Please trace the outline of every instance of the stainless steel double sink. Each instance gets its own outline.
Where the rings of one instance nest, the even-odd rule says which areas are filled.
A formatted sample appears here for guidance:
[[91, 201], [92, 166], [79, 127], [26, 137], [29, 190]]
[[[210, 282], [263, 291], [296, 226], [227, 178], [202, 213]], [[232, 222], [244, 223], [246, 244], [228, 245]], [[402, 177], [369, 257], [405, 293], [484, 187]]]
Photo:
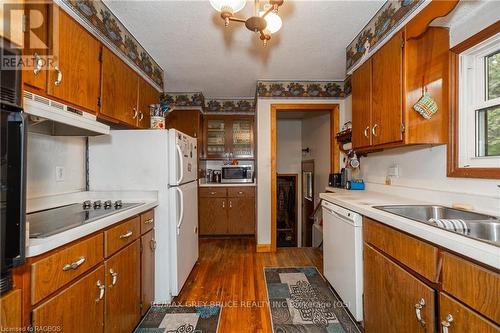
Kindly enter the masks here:
[[460, 234], [498, 246], [500, 246], [500, 220], [498, 217], [467, 211], [447, 207], [436, 205], [389, 205], [385, 206], [374, 206], [374, 208], [403, 217], [416, 221], [424, 223], [452, 232], [457, 231], [442, 228], [431, 220], [435, 219], [463, 220], [467, 226], [467, 230]]

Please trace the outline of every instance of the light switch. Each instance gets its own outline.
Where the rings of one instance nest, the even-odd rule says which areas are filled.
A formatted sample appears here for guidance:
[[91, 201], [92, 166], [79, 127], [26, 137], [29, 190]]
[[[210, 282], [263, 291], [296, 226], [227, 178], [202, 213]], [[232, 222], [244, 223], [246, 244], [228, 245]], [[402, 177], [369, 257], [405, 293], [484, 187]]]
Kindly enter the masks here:
[[64, 180], [64, 175], [65, 177], [64, 167], [58, 166], [56, 166], [55, 171], [55, 178], [56, 182], [63, 182]]

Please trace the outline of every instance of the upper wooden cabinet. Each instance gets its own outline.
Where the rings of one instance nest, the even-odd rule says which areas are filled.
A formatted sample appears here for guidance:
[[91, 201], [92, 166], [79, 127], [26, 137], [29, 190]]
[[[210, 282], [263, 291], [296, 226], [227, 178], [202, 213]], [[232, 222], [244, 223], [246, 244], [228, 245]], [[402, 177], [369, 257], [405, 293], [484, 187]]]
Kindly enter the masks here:
[[48, 68], [48, 75], [47, 90], [48, 94], [79, 107], [84, 108], [95, 113], [98, 111], [98, 99], [100, 95], [100, 56], [101, 46], [100, 42], [91, 35], [80, 25], [67, 14], [63, 10], [58, 10], [58, 38], [53, 38], [52, 51], [58, 50], [55, 54], [56, 58], [52, 66]]
[[[406, 39], [404, 28], [394, 36], [369, 59], [354, 72], [352, 78], [352, 114], [353, 147], [361, 152], [411, 144], [446, 144], [448, 137], [448, 82], [449, 78], [448, 63], [449, 35], [447, 29], [443, 28], [432, 27], [416, 38]], [[414, 104], [420, 99], [426, 90], [433, 100], [437, 103], [439, 110], [431, 119], [425, 119], [413, 109]]]
[[149, 106], [152, 104], [159, 104], [159, 92], [142, 78], [139, 78], [138, 103], [138, 109], [137, 126], [141, 128], [150, 128], [150, 110]]
[[227, 157], [238, 159], [243, 159], [247, 158], [252, 159], [254, 156], [254, 116], [206, 116], [204, 119], [204, 157], [208, 159], [221, 159]]

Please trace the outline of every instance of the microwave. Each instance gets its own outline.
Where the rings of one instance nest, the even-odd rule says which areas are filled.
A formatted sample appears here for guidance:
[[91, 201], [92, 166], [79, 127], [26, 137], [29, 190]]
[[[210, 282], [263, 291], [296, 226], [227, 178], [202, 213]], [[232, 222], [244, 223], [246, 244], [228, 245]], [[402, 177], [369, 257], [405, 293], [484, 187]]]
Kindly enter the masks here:
[[252, 166], [248, 165], [227, 165], [222, 167], [222, 172], [221, 183], [253, 183], [253, 175]]

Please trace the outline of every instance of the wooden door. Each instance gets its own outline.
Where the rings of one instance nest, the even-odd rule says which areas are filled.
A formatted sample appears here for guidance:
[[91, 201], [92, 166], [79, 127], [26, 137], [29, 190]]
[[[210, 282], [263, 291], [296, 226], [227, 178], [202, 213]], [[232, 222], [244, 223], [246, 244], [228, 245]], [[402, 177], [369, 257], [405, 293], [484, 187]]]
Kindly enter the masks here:
[[138, 75], [120, 59], [108, 49], [103, 46], [102, 80], [101, 103], [102, 103], [100, 113], [105, 119], [121, 122], [135, 127], [137, 122], [138, 114]]
[[21, 319], [21, 289], [15, 289], [2, 296], [0, 299], [0, 331], [3, 332], [16, 331], [16, 329], [20, 329], [22, 324]]
[[[434, 290], [426, 285], [387, 257], [365, 243], [364, 248], [364, 322], [366, 333], [374, 333], [383, 332], [387, 333], [412, 332], [435, 332], [435, 320], [434, 311], [435, 305], [434, 296]], [[422, 299], [423, 303], [420, 313], [421, 323], [418, 319], [416, 306]]]
[[132, 332], [139, 321], [141, 312], [140, 307], [141, 298], [140, 291], [140, 240], [138, 239], [114, 255], [105, 262], [107, 291], [106, 296], [106, 304], [105, 333], [117, 333]]
[[88, 32], [67, 14], [62, 10], [58, 10], [58, 20], [59, 24], [58, 29], [59, 38], [52, 38], [53, 43], [52, 48], [56, 59], [48, 72], [48, 94], [74, 105], [88, 110], [97, 113], [98, 109], [98, 100], [100, 93], [100, 52], [101, 44]]
[[227, 200], [227, 198], [200, 198], [199, 203], [199, 215], [200, 235], [222, 235], [228, 232]]
[[490, 321], [443, 293], [439, 293], [439, 300], [440, 305], [439, 314], [440, 316], [439, 320], [441, 332], [446, 333], [445, 328], [447, 328], [449, 333], [467, 333], [471, 332], [492, 333], [498, 333], [500, 330], [499, 326]]
[[145, 80], [143, 78], [139, 78], [139, 97], [138, 108], [139, 114], [137, 118], [137, 126], [140, 128], [150, 128], [151, 125], [150, 120], [150, 110], [149, 106], [152, 104], [159, 104], [159, 92]]
[[204, 151], [206, 159], [219, 159], [224, 158], [229, 151], [228, 132], [229, 127], [226, 117], [216, 117], [208, 116], [204, 118]]
[[371, 96], [372, 70], [371, 59], [369, 59], [353, 73], [352, 78], [352, 144], [354, 149], [371, 146], [371, 131], [371, 112], [372, 101]]
[[156, 243], [154, 239], [154, 230], [151, 230], [145, 234], [141, 238], [141, 309], [141, 315], [144, 315], [151, 306], [154, 300], [154, 285], [155, 263], [155, 253]]
[[[50, 20], [49, 19], [49, 9], [48, 4], [34, 0], [28, 0], [25, 4], [26, 30], [24, 34], [24, 42], [23, 55], [29, 57], [31, 68], [22, 71], [23, 83], [30, 88], [34, 88], [39, 90], [45, 92], [47, 88], [47, 62], [43, 59], [46, 56], [49, 45], [49, 40], [48, 36]], [[56, 6], [50, 6], [53, 11]]]
[[95, 270], [81, 278], [58, 294], [34, 309], [32, 313], [32, 325], [35, 327], [60, 327], [60, 332], [73, 333], [104, 332], [104, 295], [105, 281], [104, 266], [102, 265]]
[[201, 123], [201, 115], [200, 111], [196, 110], [175, 110], [166, 115], [166, 128], [171, 129], [175, 129], [188, 135], [192, 137], [199, 138], [201, 133], [200, 129]]
[[254, 198], [250, 197], [243, 197], [241, 198], [228, 198], [228, 233], [232, 235], [251, 235], [255, 234], [255, 202]]
[[403, 107], [402, 101], [403, 95], [402, 73], [403, 59], [403, 33], [399, 32], [372, 57], [372, 141], [373, 145], [377, 145], [402, 141], [402, 127], [403, 121], [402, 117]]
[[[304, 161], [302, 163], [302, 194], [301, 192], [302, 198], [302, 247], [308, 247], [312, 246], [312, 226], [314, 221], [311, 217], [314, 211], [314, 160]], [[277, 221], [273, 222], [276, 223]]]
[[254, 119], [253, 117], [231, 117], [226, 136], [229, 145], [228, 150], [232, 155], [233, 158], [243, 159], [246, 158], [254, 158], [254, 140], [253, 135], [254, 131], [253, 127]]

